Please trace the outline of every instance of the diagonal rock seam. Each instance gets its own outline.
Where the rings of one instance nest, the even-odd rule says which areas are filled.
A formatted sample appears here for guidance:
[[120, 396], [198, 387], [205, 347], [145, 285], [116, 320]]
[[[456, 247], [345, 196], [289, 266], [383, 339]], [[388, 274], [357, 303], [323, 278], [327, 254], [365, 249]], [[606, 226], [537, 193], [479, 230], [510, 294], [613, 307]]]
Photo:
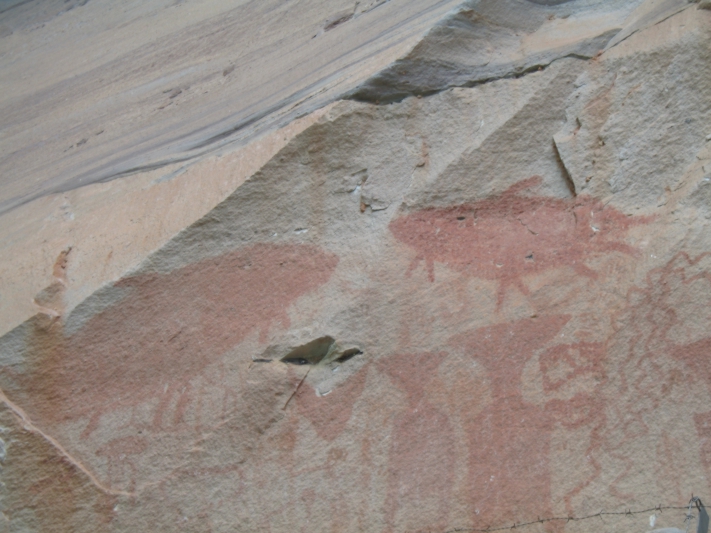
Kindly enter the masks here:
[[448, 90], [456, 88], [472, 88], [502, 80], [519, 79], [529, 74], [540, 72], [546, 69], [559, 60], [570, 59], [576, 59], [584, 61], [592, 60], [595, 56], [588, 56], [575, 53], [571, 53], [557, 57], [546, 63], [536, 63], [520, 70], [515, 69], [506, 74], [484, 78], [475, 79], [462, 83], [447, 85], [440, 88], [424, 91], [415, 91], [392, 100], [378, 100], [359, 96], [355, 91], [343, 98], [365, 103], [369, 103], [375, 105], [385, 105], [399, 102], [411, 97], [420, 97], [425, 98], [435, 96]]
[[18, 420], [24, 429], [39, 436], [48, 443], [67, 461], [85, 475], [92, 484], [103, 493], [112, 496], [132, 496], [135, 494], [130, 492], [113, 490], [105, 486], [97, 479], [95, 475], [78, 460], [71, 455], [56, 439], [39, 429], [30, 419], [23, 409], [8, 399], [3, 390], [0, 390], [0, 402], [8, 408]]
[[562, 174], [571, 193], [574, 197], [578, 195], [576, 188], [574, 180], [572, 178], [571, 174], [564, 161], [561, 155], [560, 150], [554, 138], [553, 138], [552, 142], [555, 155], [557, 161], [561, 169]]
[[605, 51], [609, 50], [617, 46], [629, 38], [636, 34], [649, 28], [657, 25], [669, 19], [690, 8], [694, 7], [694, 4], [682, 6], [673, 11], [662, 18], [650, 24], [648, 24], [634, 30], [620, 39], [619, 41], [614, 41], [614, 36], [610, 41], [606, 47]]

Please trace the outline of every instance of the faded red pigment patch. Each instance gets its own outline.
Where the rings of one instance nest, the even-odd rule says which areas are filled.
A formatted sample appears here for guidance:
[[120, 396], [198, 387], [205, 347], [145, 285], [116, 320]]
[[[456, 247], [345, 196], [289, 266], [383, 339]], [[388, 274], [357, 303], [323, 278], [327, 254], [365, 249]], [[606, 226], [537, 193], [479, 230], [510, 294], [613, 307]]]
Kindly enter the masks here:
[[629, 217], [589, 196], [566, 199], [537, 196], [526, 196], [521, 193], [542, 183], [541, 177], [532, 177], [516, 184], [499, 195], [469, 204], [439, 209], [426, 209], [395, 219], [390, 225], [390, 230], [397, 239], [415, 250], [417, 255], [410, 267], [411, 272], [420, 261], [424, 261], [431, 281], [434, 281], [434, 263], [438, 262], [467, 275], [499, 282], [497, 306], [501, 306], [507, 289], [513, 285], [526, 295], [529, 291], [521, 279], [527, 275], [536, 274], [552, 268], [570, 267], [579, 273], [592, 278], [597, 274], [584, 264], [592, 254], [616, 252], [635, 256], [636, 250], [623, 242], [626, 232], [632, 226], [650, 222], [651, 217]]
[[[115, 285], [132, 291], [123, 300], [92, 318], [76, 333], [66, 337], [58, 320], [44, 325], [37, 319], [34, 333], [28, 341], [27, 361], [32, 365], [29, 372], [17, 378], [25, 395], [24, 407], [35, 420], [50, 424], [90, 417], [83, 436], [87, 436], [95, 429], [102, 414], [123, 406], [133, 406], [158, 398], [153, 427], [161, 427], [163, 414], [174, 394], [190, 394], [189, 381], [253, 331], [260, 331], [264, 335], [273, 324], [289, 325], [287, 310], [295, 300], [327, 282], [338, 263], [337, 257], [311, 245], [284, 245], [258, 244], [178, 269], [168, 274], [148, 274], [123, 279]], [[181, 398], [178, 407], [184, 412], [186, 400]]]
[[324, 396], [318, 397], [313, 388], [306, 386], [301, 387], [296, 394], [294, 399], [297, 405], [299, 413], [310, 421], [319, 436], [328, 441], [333, 441], [342, 433], [351, 417], [354, 404], [360, 397], [364, 390], [369, 365], [366, 365], [345, 382]]
[[[475, 417], [462, 416], [469, 443], [468, 484], [472, 513], [472, 527], [493, 527], [552, 515], [550, 457], [551, 435], [558, 425], [573, 427], [595, 423], [605, 418], [603, 406], [592, 393], [577, 393], [566, 399], [554, 399], [538, 404], [527, 403], [522, 392], [522, 378], [525, 365], [535, 354], [551, 343], [568, 320], [569, 316], [559, 315], [507, 323], [479, 329], [454, 339], [453, 344], [464, 348], [476, 362], [484, 367], [491, 392], [492, 402]], [[605, 351], [601, 344], [577, 343], [551, 346], [540, 355], [540, 368], [543, 375], [544, 393], [555, 393], [566, 379], [574, 379], [601, 372]], [[546, 527], [554, 530], [559, 524], [551, 522]]]
[[[696, 378], [707, 384], [711, 391], [711, 337], [686, 345], [677, 347], [671, 354], [676, 358], [685, 362], [691, 369]], [[701, 460], [706, 470], [708, 478], [711, 478], [711, 411], [694, 414], [694, 421], [700, 442]]]
[[711, 391], [711, 336], [686, 345], [676, 346], [672, 352], [673, 357], [677, 358], [689, 366], [696, 378], [708, 384]]
[[406, 395], [408, 405], [395, 421], [391, 437], [392, 441], [388, 462], [387, 493], [385, 501], [385, 516], [388, 530], [422, 531], [444, 529], [447, 524], [451, 493], [454, 482], [455, 466], [454, 431], [447, 416], [428, 402], [425, 390], [430, 381], [436, 376], [437, 369], [448, 354], [442, 353], [417, 353], [391, 356], [381, 361], [378, 365]]
[[114, 439], [103, 446], [96, 451], [96, 455], [105, 457], [108, 462], [107, 473], [108, 478], [114, 486], [120, 483], [125, 484], [130, 492], [134, 491], [136, 487], [136, 480], [138, 476], [138, 470], [134, 462], [134, 458], [144, 452], [149, 446], [148, 438], [135, 436], [129, 436]]
[[540, 368], [543, 379], [543, 388], [545, 392], [550, 393], [558, 392], [567, 387], [582, 377], [591, 376], [599, 382], [603, 379], [605, 373], [603, 360], [598, 356], [603, 346], [599, 343], [582, 342], [574, 344], [576, 350], [571, 350], [569, 345], [562, 344], [552, 347], [543, 354], [540, 359]]
[[589, 465], [591, 471], [580, 479], [563, 497], [569, 517], [574, 515], [573, 498], [600, 476], [602, 469], [598, 456], [601, 452], [603, 436], [607, 422], [605, 411], [606, 403], [602, 391], [607, 381], [607, 372], [604, 364], [608, 356], [604, 343], [578, 342], [578, 343], [554, 345], [539, 355], [539, 367], [542, 378], [544, 398], [544, 407], [541, 427], [545, 429], [546, 447], [550, 446], [551, 435], [556, 425], [568, 429], [575, 429], [585, 426], [589, 429], [589, 441], [584, 453], [579, 460]]
[[[609, 493], [618, 498], [635, 496], [632, 492], [638, 475], [640, 442], [648, 442], [649, 449], [663, 450], [665, 446], [659, 436], [667, 432], [657, 424], [650, 427], [649, 420], [656, 420], [657, 410], [684, 409], [677, 414], [695, 424], [701, 448], [702, 463], [706, 470], [707, 479], [711, 479], [711, 422], [711, 413], [700, 404], [698, 410], [690, 412], [688, 407], [674, 406], [680, 397], [687, 397], [694, 389], [707, 388], [711, 393], [711, 366], [709, 360], [711, 337], [698, 338], [705, 329], [709, 329], [711, 293], [711, 271], [708, 267], [709, 252], [693, 258], [682, 251], [664, 265], [648, 272], [645, 283], [628, 291], [627, 305], [616, 318], [618, 328], [609, 345], [620, 355], [615, 362], [614, 374], [619, 383], [615, 400], [615, 412], [602, 441], [605, 453], [620, 462], [619, 473], [609, 483]], [[655, 482], [662, 493], [672, 493], [677, 480], [663, 476], [655, 476]], [[663, 464], [667, 457], [662, 456], [655, 459], [658, 464]], [[684, 344], [686, 334], [695, 340]], [[681, 448], [680, 453], [688, 453], [689, 448]], [[683, 362], [682, 367], [674, 362]]]
[[711, 412], [707, 412], [694, 415], [694, 420], [698, 436], [700, 440], [701, 460], [709, 476], [711, 476]]

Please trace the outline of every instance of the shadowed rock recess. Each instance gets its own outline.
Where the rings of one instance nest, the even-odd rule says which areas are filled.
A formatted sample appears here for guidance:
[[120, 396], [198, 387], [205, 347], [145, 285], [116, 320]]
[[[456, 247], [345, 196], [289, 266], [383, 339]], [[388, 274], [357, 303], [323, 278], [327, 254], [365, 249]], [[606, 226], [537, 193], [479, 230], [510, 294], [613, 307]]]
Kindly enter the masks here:
[[184, 0], [43, 2], [32, 0], [0, 6], [1, 138], [0, 269], [0, 532], [449, 532], [519, 528], [532, 533], [640, 531], [684, 527], [690, 495], [711, 503], [711, 10], [705, 1], [659, 0], [271, 1]]

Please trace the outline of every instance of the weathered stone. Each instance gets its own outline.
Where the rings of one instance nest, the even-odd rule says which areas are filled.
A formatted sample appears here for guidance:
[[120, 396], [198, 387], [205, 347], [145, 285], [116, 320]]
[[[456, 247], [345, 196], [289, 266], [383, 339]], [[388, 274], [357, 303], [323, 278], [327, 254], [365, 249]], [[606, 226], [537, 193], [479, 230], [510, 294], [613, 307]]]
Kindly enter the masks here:
[[[380, 1], [330, 6], [327, 16], [313, 0], [298, 14], [309, 43], [283, 61], [306, 61], [301, 112], [332, 104], [258, 141], [200, 158], [27, 203], [2, 215], [3, 293], [11, 286], [0, 339], [0, 454], [3, 525], [9, 531], [329, 531], [440, 532], [519, 527], [531, 532], [662, 531], [683, 528], [689, 495], [711, 500], [711, 16], [688, 1], [510, 0], [455, 3]], [[303, 51], [342, 32], [343, 48], [363, 59], [358, 76], [339, 58], [321, 74]], [[127, 153], [116, 154], [121, 166], [145, 149], [145, 161], [196, 155], [176, 145], [166, 151], [127, 132]], [[205, 140], [214, 138], [214, 114], [181, 110], [180, 125]], [[409, 45], [400, 47], [357, 34], [380, 14]], [[289, 122], [292, 113], [271, 106], [292, 75], [249, 112], [265, 117], [264, 126]], [[297, 8], [247, 3], [238, 7], [257, 32], [259, 20]], [[62, 21], [54, 3], [16, 10], [32, 20]], [[244, 71], [226, 52], [215, 59], [221, 80]], [[84, 172], [104, 164], [100, 152], [116, 145], [93, 140], [98, 150], [80, 161]], [[212, 19], [199, 29], [180, 30], [190, 44], [220, 22]], [[191, 87], [171, 84], [163, 99], [179, 103]], [[108, 200], [115, 195], [130, 214], [109, 218]], [[41, 173], [40, 191], [50, 190], [58, 177]], [[320, 94], [330, 74], [347, 80]], [[38, 228], [42, 238], [24, 250], [21, 243]], [[10, 17], [11, 40], [27, 28]], [[133, 213], [142, 213], [144, 228], [128, 225]], [[139, 58], [141, 64], [167, 50], [162, 46]], [[122, 232], [141, 243], [128, 252]], [[206, 1], [205, 6], [225, 14], [225, 4]], [[262, 67], [277, 76], [281, 63]], [[148, 128], [171, 128], [168, 119]], [[165, 229], [155, 229], [165, 210]], [[183, 211], [170, 216], [172, 201]]]

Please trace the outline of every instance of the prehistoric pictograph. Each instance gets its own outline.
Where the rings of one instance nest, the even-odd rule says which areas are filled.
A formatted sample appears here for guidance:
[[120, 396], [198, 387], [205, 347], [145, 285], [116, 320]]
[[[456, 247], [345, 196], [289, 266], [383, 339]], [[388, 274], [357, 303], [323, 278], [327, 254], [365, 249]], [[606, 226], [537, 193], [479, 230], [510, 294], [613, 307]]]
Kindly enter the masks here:
[[0, 4], [0, 125], [0, 491], [0, 530], [34, 533], [426, 533], [518, 531], [528, 533], [695, 531], [685, 518], [691, 495], [711, 499], [711, 0], [304, 0], [298, 1], [144, 0], [140, 2], [11, 0]]
[[[667, 464], [672, 470], [665, 476], [656, 476], [653, 481], [679, 499], [688, 496], [680, 487], [691, 476], [679, 474], [686, 468], [696, 469], [697, 457], [707, 476], [711, 476], [710, 419], [711, 379], [709, 323], [711, 319], [711, 254], [705, 253], [694, 256], [681, 251], [665, 264], [648, 272], [644, 283], [629, 289], [626, 306], [615, 316], [614, 325], [616, 331], [607, 342], [610, 383], [605, 393], [610, 396], [608, 422], [600, 444], [600, 451], [608, 454], [618, 463], [618, 472], [608, 488], [616, 498], [629, 498], [638, 477], [638, 450], [641, 445], [655, 452], [661, 465]], [[658, 416], [673, 405], [684, 411], [666, 424], [674, 429], [661, 430]], [[689, 438], [682, 440], [687, 427], [690, 431]]]
[[294, 401], [300, 415], [304, 416], [311, 424], [318, 436], [329, 442], [334, 441], [344, 430], [352, 415], [354, 404], [365, 389], [368, 367], [367, 365], [355, 375], [350, 377], [346, 382], [335, 388], [325, 396], [317, 395], [314, 389], [307, 385], [299, 387], [294, 397]]
[[389, 226], [396, 239], [415, 250], [410, 272], [423, 260], [430, 280], [434, 281], [434, 266], [436, 262], [469, 276], [498, 282], [497, 307], [501, 307], [508, 290], [513, 287], [525, 294], [529, 293], [524, 277], [548, 270], [567, 267], [586, 277], [595, 278], [598, 274], [585, 264], [594, 254], [617, 253], [633, 256], [638, 252], [624, 241], [628, 228], [651, 221], [645, 217], [630, 217], [590, 196], [582, 196], [568, 199], [534, 196], [535, 187], [541, 184], [542, 179], [536, 176], [519, 182], [497, 196], [458, 206], [424, 209], [397, 218]]
[[[597, 425], [604, 417], [602, 402], [595, 392], [580, 390], [563, 397], [555, 395], [564, 382], [575, 383], [591, 374], [603, 375], [604, 348], [596, 343], [561, 343], [559, 332], [572, 318], [565, 315], [553, 315], [535, 319], [528, 319], [486, 327], [459, 336], [451, 343], [464, 347], [473, 359], [484, 367], [487, 381], [491, 389], [491, 402], [476, 417], [464, 418], [468, 438], [468, 492], [474, 507], [471, 518], [476, 527], [486, 528], [503, 519], [504, 523], [522, 516], [549, 516], [553, 515], [551, 485], [551, 437], [557, 427], [574, 428]], [[543, 395], [534, 403], [524, 397], [523, 367], [536, 356], [543, 381]], [[560, 525], [551, 523], [547, 527], [554, 528]]]
[[432, 353], [397, 354], [387, 358], [380, 365], [398, 389], [406, 394], [406, 406], [396, 419], [392, 430], [387, 481], [387, 495], [384, 503], [385, 519], [389, 527], [394, 530], [396, 523], [412, 529], [423, 526], [417, 523], [418, 507], [428, 509], [427, 522], [432, 527], [441, 529], [445, 527], [450, 504], [454, 473], [457, 463], [454, 451], [454, 433], [452, 424], [446, 414], [432, 404], [429, 400], [426, 387], [436, 374], [437, 369], [448, 354]]
[[[258, 244], [180, 268], [168, 274], [143, 274], [119, 280], [114, 286], [125, 291], [123, 298], [92, 317], [75, 332], [65, 335], [62, 319], [38, 315], [32, 323], [22, 370], [4, 368], [0, 376], [9, 395], [20, 385], [26, 410], [37, 423], [50, 426], [82, 420], [82, 439], [91, 436], [103, 415], [119, 408], [134, 407], [147, 403], [154, 404], [151, 428], [157, 430], [181, 423], [191, 397], [190, 381], [209, 365], [219, 360], [227, 350], [237, 345], [252, 331], [264, 338], [271, 327], [289, 328], [288, 308], [297, 299], [327, 282], [338, 261], [335, 256], [313, 246]], [[165, 412], [175, 397], [178, 401], [170, 416]], [[111, 455], [110, 448], [103, 448], [99, 453]], [[128, 447], [133, 450], [141, 446], [135, 442]], [[124, 335], [127, 329], [136, 331], [133, 335]]]

